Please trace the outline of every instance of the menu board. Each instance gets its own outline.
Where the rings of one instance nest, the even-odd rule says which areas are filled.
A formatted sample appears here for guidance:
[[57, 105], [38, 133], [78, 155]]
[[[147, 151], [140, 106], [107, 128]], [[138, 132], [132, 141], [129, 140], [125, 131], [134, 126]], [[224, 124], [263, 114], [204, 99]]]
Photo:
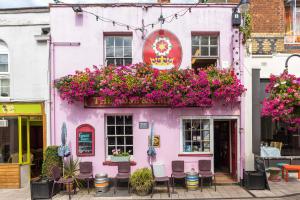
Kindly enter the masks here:
[[94, 130], [91, 126], [87, 125], [82, 125], [84, 126], [80, 126], [77, 130], [77, 156], [93, 156], [94, 154]]

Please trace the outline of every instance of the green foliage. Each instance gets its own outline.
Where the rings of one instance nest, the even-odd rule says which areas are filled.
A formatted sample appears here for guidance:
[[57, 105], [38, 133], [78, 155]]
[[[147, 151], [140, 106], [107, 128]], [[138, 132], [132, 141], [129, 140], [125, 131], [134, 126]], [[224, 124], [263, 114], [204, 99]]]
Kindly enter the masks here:
[[252, 18], [250, 14], [251, 13], [245, 12], [247, 13], [243, 13], [242, 16], [244, 21], [244, 25], [240, 27], [240, 31], [242, 32], [244, 36], [243, 39], [243, 43], [245, 43], [247, 39], [251, 38], [251, 33], [252, 29], [251, 24], [252, 26]]
[[76, 178], [75, 177], [77, 174], [78, 176], [79, 168], [79, 160], [78, 158], [74, 159], [73, 158], [71, 155], [65, 162], [64, 165], [64, 178], [74, 178], [75, 181], [78, 187], [80, 186], [80, 185]]
[[45, 159], [42, 166], [42, 176], [50, 178], [52, 174], [51, 175], [51, 170], [53, 166], [57, 166], [61, 168], [62, 168], [62, 162], [61, 157], [58, 156], [58, 146], [48, 146], [45, 152]]
[[148, 168], [140, 168], [142, 169], [138, 169], [131, 175], [130, 179], [130, 183], [135, 191], [138, 193], [136, 194], [143, 195], [148, 194], [153, 184], [153, 179], [151, 170]]

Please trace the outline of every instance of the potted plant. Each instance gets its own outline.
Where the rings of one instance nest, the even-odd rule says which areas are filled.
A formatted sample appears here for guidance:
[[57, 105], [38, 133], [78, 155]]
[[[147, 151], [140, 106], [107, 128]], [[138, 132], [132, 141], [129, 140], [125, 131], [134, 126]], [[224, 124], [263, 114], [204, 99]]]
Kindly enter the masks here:
[[[52, 188], [53, 184], [53, 180], [50, 178], [52, 177], [51, 170], [53, 166], [57, 166], [62, 167], [62, 162], [59, 156], [58, 155], [58, 146], [48, 146], [45, 152], [45, 159], [42, 166], [42, 177], [36, 180], [31, 181], [30, 183], [31, 195], [31, 199], [47, 199], [51, 198]], [[60, 190], [59, 186], [57, 184], [54, 190], [53, 195], [57, 194]]]
[[149, 194], [151, 187], [152, 189], [153, 184], [153, 180], [152, 171], [148, 168], [140, 168], [142, 169], [138, 169], [131, 175], [130, 179], [130, 183], [133, 189], [138, 195], [143, 196]]
[[126, 152], [126, 151], [123, 152], [119, 149], [116, 149], [112, 150], [113, 155], [111, 157], [111, 161], [114, 162], [129, 162], [130, 160], [130, 153], [131, 151]]
[[[73, 178], [75, 182], [75, 186], [79, 187], [79, 183], [77, 179], [76, 180], [76, 175], [78, 175], [79, 169], [79, 162], [78, 158], [74, 159], [73, 158], [71, 155], [65, 162], [64, 165], [64, 178]], [[66, 191], [69, 192], [73, 191], [74, 188], [73, 184], [66, 184]]]

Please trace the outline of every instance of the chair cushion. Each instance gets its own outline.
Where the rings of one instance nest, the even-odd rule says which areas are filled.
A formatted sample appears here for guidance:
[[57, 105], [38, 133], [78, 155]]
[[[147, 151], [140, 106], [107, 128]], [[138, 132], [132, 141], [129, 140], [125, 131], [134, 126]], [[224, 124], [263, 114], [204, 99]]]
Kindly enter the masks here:
[[58, 183], [69, 184], [73, 183], [74, 179], [75, 178], [61, 178], [56, 182]]
[[172, 177], [177, 178], [185, 178], [186, 176], [187, 175], [183, 172], [173, 172], [171, 175]]
[[169, 177], [165, 176], [166, 177], [155, 177], [155, 181], [158, 182], [164, 182], [169, 181]]
[[130, 173], [118, 173], [115, 178], [120, 179], [128, 179], [130, 177]]
[[213, 175], [214, 174], [210, 171], [200, 171], [199, 173], [199, 177], [212, 177]]
[[75, 177], [78, 179], [83, 179], [81, 180], [91, 178], [93, 177], [93, 174], [91, 173], [81, 173]]

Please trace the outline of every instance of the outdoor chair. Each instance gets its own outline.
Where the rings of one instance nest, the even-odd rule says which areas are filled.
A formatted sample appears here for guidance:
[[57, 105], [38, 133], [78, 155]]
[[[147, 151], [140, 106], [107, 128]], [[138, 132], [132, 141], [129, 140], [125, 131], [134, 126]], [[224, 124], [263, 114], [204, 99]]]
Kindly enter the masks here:
[[172, 184], [172, 192], [174, 192], [175, 180], [176, 179], [184, 179], [185, 184], [186, 186], [186, 174], [184, 172], [184, 161], [178, 160], [174, 161], [172, 161], [172, 172], [171, 176]]
[[169, 198], [170, 196], [170, 184], [169, 177], [165, 175], [165, 170], [164, 165], [157, 165], [153, 164], [155, 165], [151, 165], [152, 174], [154, 182], [153, 182], [151, 194], [151, 199], [153, 196], [154, 190], [157, 183], [165, 183], [167, 187], [168, 193]]
[[[70, 184], [68, 185], [74, 184], [74, 178], [63, 178], [61, 175], [61, 169], [59, 167], [55, 166], [52, 169], [52, 178], [54, 182], [52, 187], [51, 198], [52, 199], [53, 194], [55, 186], [55, 184], [59, 184], [61, 187], [61, 184]], [[71, 199], [71, 191], [68, 192], [69, 196], [69, 199]], [[75, 193], [76, 188], [74, 186], [74, 195]]]
[[216, 174], [212, 173], [211, 168], [211, 160], [199, 160], [198, 163], [199, 177], [201, 180], [201, 191], [202, 193], [203, 186], [203, 182], [204, 178], [208, 178], [211, 179], [211, 183], [210, 181], [211, 187], [213, 182], [214, 182], [215, 192], [216, 190], [216, 180], [215, 175]]
[[121, 162], [119, 163], [118, 164], [118, 172], [116, 176], [115, 176], [114, 189], [114, 193], [115, 195], [117, 188], [119, 179], [120, 180], [128, 180], [128, 192], [130, 195], [130, 175], [131, 169], [130, 162]]
[[79, 172], [80, 172], [76, 177], [76, 179], [85, 181], [87, 182], [88, 192], [89, 194], [90, 184], [90, 180], [93, 179], [93, 169], [92, 162], [80, 162], [79, 165]]

